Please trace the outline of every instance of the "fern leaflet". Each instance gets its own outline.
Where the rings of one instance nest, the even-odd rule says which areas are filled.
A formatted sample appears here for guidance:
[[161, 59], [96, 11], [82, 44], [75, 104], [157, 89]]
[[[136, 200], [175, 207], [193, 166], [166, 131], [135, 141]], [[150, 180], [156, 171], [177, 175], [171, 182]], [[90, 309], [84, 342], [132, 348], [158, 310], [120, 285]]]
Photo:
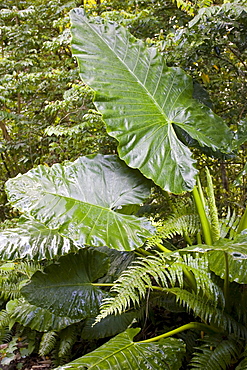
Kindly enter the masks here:
[[214, 338], [210, 337], [206, 337], [202, 346], [196, 348], [197, 350], [194, 355], [190, 363], [191, 367], [191, 370], [201, 369], [206, 370], [223, 370], [228, 368], [239, 356], [241, 347], [240, 342], [233, 338], [229, 338], [225, 339], [221, 337], [222, 338], [216, 338], [214, 335]]
[[50, 331], [43, 334], [40, 344], [39, 353], [40, 356], [43, 356], [50, 353], [53, 348], [55, 347], [56, 343], [56, 341], [57, 333], [53, 331]]
[[[191, 273], [197, 284], [197, 294], [201, 294], [205, 296], [204, 301], [210, 300], [214, 302], [213, 306], [216, 307], [218, 303], [224, 306], [224, 300], [222, 292], [212, 280], [209, 273], [207, 260], [204, 255], [200, 257], [196, 255], [196, 257], [189, 256], [176, 254], [176, 259], [172, 260], [171, 256], [160, 253], [155, 256], [149, 256], [135, 261], [129, 266], [127, 270], [122, 273], [111, 290], [117, 296], [106, 298], [103, 302], [100, 313], [96, 319], [96, 323], [111, 314], [120, 314], [132, 305], [139, 305], [141, 300], [145, 297], [147, 289], [157, 289], [165, 291], [165, 288], [174, 288], [178, 284], [182, 290], [185, 282], [184, 275], [184, 271]], [[155, 283], [159, 286], [154, 286]]]
[[188, 310], [192, 310], [195, 315], [199, 317], [203, 321], [215, 326], [222, 328], [229, 333], [233, 333], [236, 337], [243, 338], [247, 339], [247, 331], [246, 327], [237, 322], [234, 318], [223, 311], [223, 310], [216, 307], [214, 300], [207, 300], [204, 296], [196, 295], [194, 292], [190, 293], [189, 291], [178, 288], [171, 288], [165, 290], [169, 293], [175, 294], [177, 298], [177, 302]]

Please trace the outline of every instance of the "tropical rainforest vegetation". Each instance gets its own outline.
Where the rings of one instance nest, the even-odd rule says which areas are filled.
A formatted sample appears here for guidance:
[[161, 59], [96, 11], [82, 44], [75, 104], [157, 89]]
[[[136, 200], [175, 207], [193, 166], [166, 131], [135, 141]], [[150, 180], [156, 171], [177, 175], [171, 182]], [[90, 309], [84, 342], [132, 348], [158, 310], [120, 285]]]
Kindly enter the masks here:
[[0, 2], [1, 43], [0, 72], [0, 319], [0, 356], [2, 369], [30, 369], [28, 358], [40, 356], [47, 368], [62, 369], [136, 370], [189, 369], [247, 369], [247, 213], [246, 209], [247, 75], [247, 0], [126, 0], [120, 1], [10, 0]]

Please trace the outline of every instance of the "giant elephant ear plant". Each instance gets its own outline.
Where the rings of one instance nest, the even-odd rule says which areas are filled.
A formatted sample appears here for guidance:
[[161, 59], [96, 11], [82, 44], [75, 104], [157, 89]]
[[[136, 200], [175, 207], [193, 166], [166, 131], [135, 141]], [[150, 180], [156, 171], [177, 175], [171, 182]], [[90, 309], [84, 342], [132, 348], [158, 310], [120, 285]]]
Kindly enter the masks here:
[[[145, 241], [154, 235], [155, 230], [148, 219], [132, 214], [149, 195], [152, 181], [164, 190], [175, 193], [190, 191], [195, 187], [197, 172], [192, 154], [183, 137], [190, 137], [200, 145], [214, 150], [226, 151], [230, 148], [232, 135], [223, 120], [193, 98], [193, 80], [180, 69], [167, 67], [162, 57], [154, 47], [148, 47], [141, 41], [136, 39], [124, 28], [115, 23], [106, 21], [100, 18], [87, 18], [82, 9], [76, 9], [71, 12], [72, 51], [77, 59], [82, 79], [95, 90], [95, 104], [102, 114], [109, 134], [117, 139], [119, 157], [96, 155], [78, 158], [74, 163], [56, 164], [51, 167], [40, 166], [7, 182], [6, 189], [10, 203], [24, 214], [15, 228], [0, 232], [0, 255], [2, 260], [29, 260], [46, 261], [45, 274], [39, 270], [20, 285], [19, 300], [9, 300], [6, 311], [11, 322], [17, 322], [32, 329], [63, 338], [66, 330], [73, 330], [75, 324], [81, 325], [83, 338], [95, 339], [117, 335], [101, 347], [77, 360], [61, 367], [61, 369], [115, 369], [124, 370], [147, 369], [180, 369], [185, 352], [184, 341], [170, 336], [189, 329], [215, 334], [215, 363], [209, 362], [208, 342], [202, 346], [204, 369], [221, 369], [244, 351], [244, 342], [247, 337], [246, 321], [240, 314], [240, 306], [232, 317], [228, 297], [229, 291], [228, 266], [223, 290], [212, 275], [211, 270], [222, 277], [222, 270], [214, 268], [214, 259], [208, 260], [207, 254], [215, 248], [218, 252], [224, 250], [224, 242], [217, 242], [215, 247], [212, 240], [204, 237], [209, 246], [194, 246], [175, 253], [158, 243], [161, 252], [145, 251]], [[193, 311], [198, 320], [148, 340], [133, 341], [140, 329], [127, 327], [141, 315], [141, 308], [147, 289], [158, 292], [162, 297], [161, 301], [166, 305], [168, 297], [176, 297], [177, 303]], [[241, 260], [247, 258], [246, 235], [241, 235], [235, 242], [229, 243], [225, 253]], [[131, 264], [135, 253], [148, 256]], [[199, 355], [195, 355], [192, 362], [194, 367], [198, 369]], [[231, 354], [227, 360], [221, 358], [229, 350]], [[198, 206], [197, 191], [193, 190]], [[241, 274], [241, 283], [247, 283]], [[241, 317], [240, 324], [237, 319], [238, 312]], [[199, 215], [204, 214], [198, 205]], [[95, 325], [91, 326], [99, 312]]]

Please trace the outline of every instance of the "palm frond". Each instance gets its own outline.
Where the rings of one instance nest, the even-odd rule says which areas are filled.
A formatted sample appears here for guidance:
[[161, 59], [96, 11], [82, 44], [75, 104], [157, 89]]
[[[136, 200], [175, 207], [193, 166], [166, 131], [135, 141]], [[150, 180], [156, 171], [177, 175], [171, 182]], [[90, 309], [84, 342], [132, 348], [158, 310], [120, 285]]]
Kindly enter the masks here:
[[236, 360], [241, 352], [241, 345], [239, 341], [236, 341], [236, 338], [227, 338], [217, 337], [207, 337], [203, 340], [204, 344], [201, 346], [196, 348], [196, 350], [190, 363], [191, 366], [191, 370], [201, 369], [206, 370], [221, 370], [228, 369], [232, 362]]

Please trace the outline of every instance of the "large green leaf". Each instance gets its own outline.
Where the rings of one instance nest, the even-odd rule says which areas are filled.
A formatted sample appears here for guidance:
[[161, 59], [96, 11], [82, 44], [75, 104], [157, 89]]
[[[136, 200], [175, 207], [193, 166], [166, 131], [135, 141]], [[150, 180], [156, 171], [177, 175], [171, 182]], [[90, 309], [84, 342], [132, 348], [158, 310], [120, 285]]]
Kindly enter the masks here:
[[121, 314], [113, 315], [109, 315], [94, 325], [96, 317], [90, 318], [85, 320], [85, 325], [81, 333], [81, 337], [86, 340], [92, 340], [102, 338], [115, 336], [117, 334], [127, 329], [135, 319], [140, 318], [142, 314], [141, 310], [137, 311], [131, 310], [133, 311], [128, 311]]
[[139, 331], [139, 329], [127, 329], [126, 332], [120, 334], [94, 351], [66, 365], [58, 367], [57, 369], [62, 370], [68, 369], [75, 370], [81, 370], [85, 369], [90, 370], [159, 370], [179, 370], [182, 364], [182, 358], [185, 353], [184, 345], [182, 340], [171, 338], [169, 338], [162, 340], [158, 343], [149, 343], [133, 342], [133, 338]]
[[188, 247], [181, 250], [180, 249], [181, 253], [193, 252], [208, 253], [209, 257], [209, 265], [211, 270], [216, 274], [224, 278], [225, 276], [225, 258], [224, 254], [226, 253], [228, 256], [229, 281], [235, 281], [241, 284], [247, 284], [246, 268], [247, 270], [247, 233], [243, 231], [243, 233], [239, 235], [233, 240], [225, 239], [221, 239], [217, 241], [214, 245], [197, 245]]
[[[247, 267], [247, 233], [242, 233], [244, 234], [239, 235], [232, 241], [222, 241], [221, 244], [223, 251], [227, 252], [228, 256], [228, 260], [229, 280], [234, 281], [240, 284], [247, 284], [247, 277], [246, 273]], [[222, 278], [226, 277], [225, 276], [225, 257], [223, 253], [218, 251], [220, 246], [216, 246], [216, 251], [209, 252], [209, 259], [210, 269]]]
[[96, 91], [95, 104], [102, 113], [109, 134], [117, 139], [119, 143], [119, 155], [130, 167], [137, 168], [147, 177], [166, 190], [177, 193], [192, 189], [195, 183], [194, 177], [197, 172], [193, 165], [194, 161], [191, 156], [191, 151], [178, 138], [175, 132], [175, 126], [180, 127], [201, 145], [210, 147], [214, 150], [219, 149], [229, 148], [231, 141], [231, 134], [221, 118], [217, 116], [207, 107], [201, 104], [192, 97], [193, 93], [192, 79], [179, 68], [168, 68], [155, 47], [147, 48], [141, 40], [137, 40], [124, 28], [113, 22], [109, 22], [98, 17], [88, 19], [82, 9], [75, 9], [71, 12], [72, 28], [72, 46], [73, 54], [77, 57], [82, 79]]
[[22, 218], [15, 228], [3, 230], [0, 234], [0, 255], [2, 260], [14, 260], [23, 258], [40, 260], [45, 259], [51, 259], [57, 256], [61, 256], [70, 252], [74, 252], [79, 249], [79, 245], [77, 245], [70, 239], [60, 234], [58, 230], [49, 228], [44, 224], [38, 221], [30, 219], [29, 220]]
[[21, 300], [13, 300], [8, 302], [6, 306], [7, 311], [12, 321], [17, 322], [34, 330], [42, 332], [47, 331], [59, 331], [74, 323], [80, 321], [77, 319], [72, 320], [72, 319], [68, 317], [64, 317], [53, 314], [47, 310], [43, 309], [43, 308], [32, 305], [25, 301], [24, 302], [20, 299]]
[[132, 250], [140, 247], [153, 232], [153, 228], [147, 219], [123, 214], [116, 212], [124, 205], [141, 203], [150, 193], [150, 183], [137, 171], [129, 168], [114, 155], [105, 156], [97, 155], [98, 156], [82, 157], [73, 162], [65, 165], [55, 164], [50, 168], [46, 166], [39, 166], [22, 175], [16, 177], [7, 181], [6, 187], [10, 202], [22, 212], [26, 212], [33, 218], [44, 224], [46, 228], [59, 235], [70, 239], [80, 245], [84, 244], [96, 246], [102, 246], [106, 245], [111, 248], [119, 250]]
[[102, 299], [105, 295], [104, 291], [91, 284], [107, 272], [109, 265], [109, 259], [107, 255], [94, 249], [83, 249], [77, 254], [71, 254], [61, 257], [56, 264], [52, 264], [45, 268], [43, 273], [39, 271], [33, 275], [30, 282], [21, 289], [22, 294], [26, 298], [28, 302], [34, 305], [45, 309], [56, 315], [67, 317], [74, 319], [81, 319], [97, 315]]
[[135, 252], [127, 252], [119, 251], [105, 247], [99, 247], [98, 250], [103, 252], [107, 254], [109, 258], [110, 265], [106, 275], [99, 279], [99, 283], [113, 283], [119, 276], [124, 270], [126, 270], [131, 263], [135, 258], [136, 257]]

